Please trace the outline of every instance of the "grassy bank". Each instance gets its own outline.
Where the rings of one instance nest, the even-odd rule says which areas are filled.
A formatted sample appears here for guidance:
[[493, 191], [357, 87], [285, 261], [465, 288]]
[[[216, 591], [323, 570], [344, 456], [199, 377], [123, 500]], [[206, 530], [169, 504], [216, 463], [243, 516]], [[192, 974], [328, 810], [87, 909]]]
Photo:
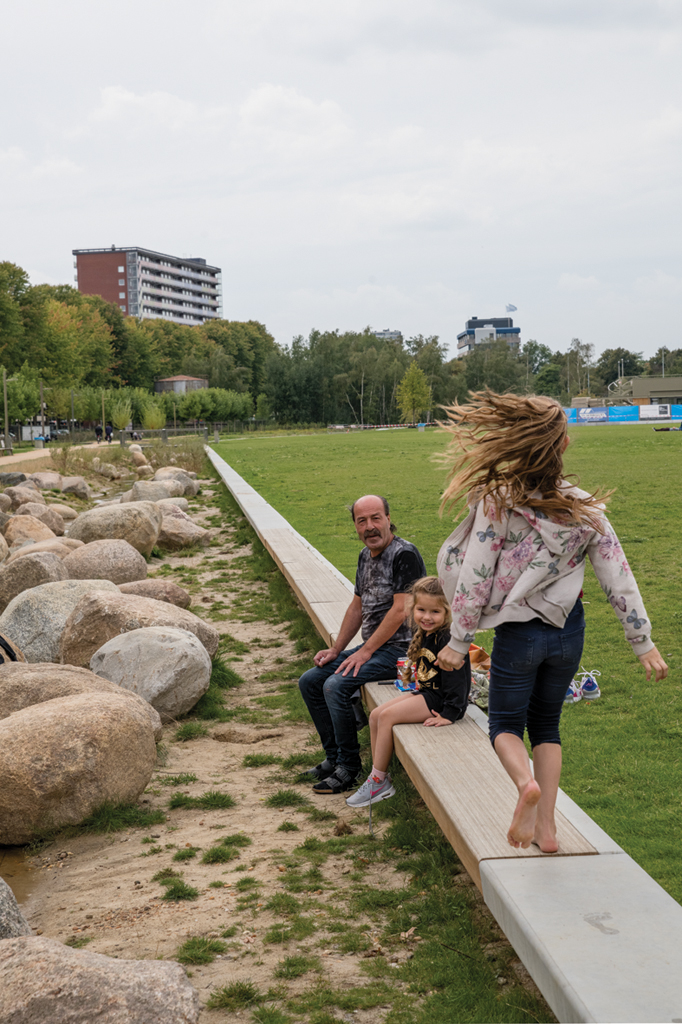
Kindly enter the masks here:
[[[568, 707], [563, 717], [565, 763], [562, 787], [618, 842], [677, 899], [682, 901], [682, 874], [679, 851], [682, 840], [682, 824], [676, 811], [682, 776], [678, 742], [682, 731], [682, 697], [679, 686], [681, 612], [676, 600], [682, 578], [677, 547], [677, 521], [682, 495], [682, 435], [658, 434], [639, 426], [575, 427], [567, 457], [567, 471], [578, 474], [583, 488], [617, 487], [609, 512], [639, 583], [654, 630], [654, 639], [670, 666], [669, 680], [649, 685], [589, 567], [584, 594], [588, 627], [584, 667], [601, 671], [602, 700]], [[436, 512], [445, 474], [432, 458], [446, 446], [443, 433], [390, 432], [226, 441], [216, 450], [348, 577], [353, 578], [359, 545], [345, 506], [362, 493], [375, 490], [389, 498], [400, 534], [418, 545], [431, 572], [440, 546], [452, 527]], [[481, 634], [481, 642], [490, 645], [493, 637]]]

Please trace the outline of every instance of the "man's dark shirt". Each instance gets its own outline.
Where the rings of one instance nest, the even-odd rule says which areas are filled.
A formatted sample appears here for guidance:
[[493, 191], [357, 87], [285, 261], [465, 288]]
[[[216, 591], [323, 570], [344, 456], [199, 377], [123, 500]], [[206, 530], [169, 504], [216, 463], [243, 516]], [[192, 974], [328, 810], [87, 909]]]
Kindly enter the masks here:
[[[416, 580], [426, 575], [426, 568], [420, 553], [414, 545], [396, 536], [381, 554], [373, 558], [365, 546], [360, 553], [356, 575], [355, 594], [360, 597], [362, 606], [362, 637], [365, 642], [376, 630], [392, 607], [395, 595], [407, 593]], [[386, 642], [401, 647], [406, 651], [412, 636], [406, 620]]]

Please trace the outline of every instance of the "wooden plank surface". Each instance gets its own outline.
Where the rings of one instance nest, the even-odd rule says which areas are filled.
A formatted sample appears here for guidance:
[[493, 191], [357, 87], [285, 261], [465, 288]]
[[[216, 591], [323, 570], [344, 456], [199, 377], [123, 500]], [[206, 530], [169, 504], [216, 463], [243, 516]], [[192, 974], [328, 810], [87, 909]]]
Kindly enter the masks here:
[[[485, 859], [508, 858], [545, 858], [549, 856], [533, 846], [526, 850], [513, 848], [506, 842], [506, 831], [511, 821], [517, 798], [516, 790], [480, 727], [468, 716], [448, 728], [431, 729], [418, 725], [401, 725], [393, 728], [396, 753], [415, 786], [469, 873], [480, 889], [480, 862]], [[557, 812], [558, 854], [552, 856], [596, 855], [597, 851], [563, 815]], [[366, 702], [371, 709], [392, 698], [397, 692], [393, 687], [370, 684], [364, 687]]]

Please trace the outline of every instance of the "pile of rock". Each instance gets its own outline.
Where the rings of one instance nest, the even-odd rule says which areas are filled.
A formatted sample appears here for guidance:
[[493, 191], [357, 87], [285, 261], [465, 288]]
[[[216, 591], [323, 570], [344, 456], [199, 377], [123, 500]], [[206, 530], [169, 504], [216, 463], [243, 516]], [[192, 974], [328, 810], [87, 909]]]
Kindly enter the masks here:
[[64, 480], [58, 473], [12, 474], [0, 498], [0, 633], [18, 660], [0, 648], [0, 840], [0, 844], [28, 842], [42, 828], [80, 821], [105, 800], [134, 800], [150, 781], [161, 723], [189, 712], [208, 688], [219, 637], [215, 628], [189, 611], [190, 595], [171, 581], [147, 579], [147, 559], [155, 546], [177, 547], [211, 538], [178, 504], [199, 491], [197, 476], [172, 467], [158, 471], [153, 481], [136, 483], [130, 500], [97, 506], [81, 512], [61, 502], [56, 508], [46, 502], [44, 492], [63, 490]]
[[[190, 711], [208, 688], [219, 637], [215, 629], [189, 611], [190, 595], [171, 581], [147, 579], [147, 559], [156, 545], [171, 550], [210, 540], [212, 534], [191, 521], [187, 499], [200, 489], [195, 476], [173, 468], [153, 473], [140, 451], [133, 460], [150, 480], [139, 480], [121, 501], [80, 511], [64, 501], [46, 501], [45, 491], [91, 498], [87, 481], [54, 473], [0, 474], [0, 618], [0, 845], [25, 844], [47, 829], [79, 823], [106, 802], [127, 803], [136, 800], [151, 781], [162, 724]], [[199, 1014], [198, 997], [179, 964], [111, 959], [33, 935], [8, 886], [0, 880], [0, 1020], [31, 1021], [118, 1024], [125, 1021], [195, 1024]]]

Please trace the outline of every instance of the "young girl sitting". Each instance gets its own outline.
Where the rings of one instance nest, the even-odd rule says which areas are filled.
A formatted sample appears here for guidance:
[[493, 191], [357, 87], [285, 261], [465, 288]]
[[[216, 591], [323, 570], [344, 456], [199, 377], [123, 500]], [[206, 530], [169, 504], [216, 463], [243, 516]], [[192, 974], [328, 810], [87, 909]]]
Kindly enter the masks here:
[[[559, 721], [568, 687], [581, 662], [584, 634], [584, 621], [581, 597], [586, 555], [648, 678], [664, 679], [668, 668], [651, 640], [651, 629], [638, 588], [619, 542], [604, 513], [604, 497], [577, 489], [564, 479], [562, 457], [568, 443], [566, 414], [555, 400], [537, 396], [500, 395], [487, 391], [473, 394], [468, 404], [451, 408], [451, 481], [444, 495], [444, 504], [466, 498], [470, 512], [441, 548], [436, 564], [453, 611], [450, 643], [438, 653], [440, 668], [454, 670], [463, 665], [476, 630], [494, 628], [489, 695], [489, 734], [495, 750], [518, 791], [518, 800], [507, 838], [511, 846], [527, 848], [533, 842], [545, 853], [558, 851], [554, 813], [562, 762]], [[526, 727], [533, 752], [533, 770], [523, 740]]]
[[373, 767], [368, 779], [346, 802], [351, 807], [363, 807], [395, 795], [388, 767], [393, 750], [392, 726], [409, 723], [421, 723], [425, 726], [445, 726], [459, 720], [465, 714], [471, 682], [468, 654], [456, 670], [442, 670], [436, 660], [440, 652], [450, 641], [451, 610], [439, 581], [436, 577], [424, 577], [414, 583], [411, 589], [413, 633], [403, 677], [408, 683], [414, 666], [418, 689], [404, 693], [374, 709], [369, 718]]

